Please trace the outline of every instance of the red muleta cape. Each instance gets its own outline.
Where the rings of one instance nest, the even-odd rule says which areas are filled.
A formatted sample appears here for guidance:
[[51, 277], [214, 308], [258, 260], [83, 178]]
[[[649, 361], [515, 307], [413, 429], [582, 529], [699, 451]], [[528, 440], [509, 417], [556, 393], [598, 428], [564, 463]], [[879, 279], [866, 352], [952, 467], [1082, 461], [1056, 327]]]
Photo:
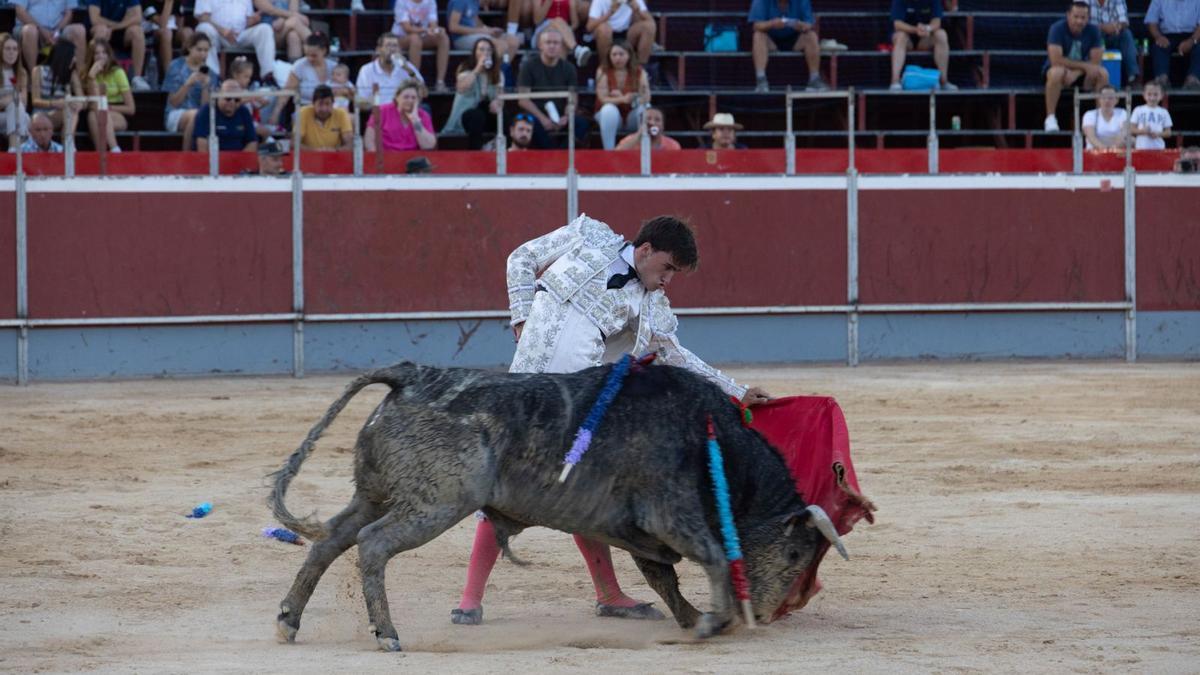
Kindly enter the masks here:
[[[753, 419], [750, 426], [762, 434], [782, 455], [794, 480], [798, 492], [807, 504], [819, 506], [825, 510], [840, 535], [846, 535], [860, 518], [873, 523], [874, 505], [860, 491], [851, 459], [848, 432], [843, 414], [837, 402], [832, 397], [800, 396], [776, 399], [751, 409]], [[812, 563], [794, 582], [784, 603], [774, 614], [776, 619], [804, 606], [822, 588], [817, 576], [818, 566], [831, 545], [822, 539]]]

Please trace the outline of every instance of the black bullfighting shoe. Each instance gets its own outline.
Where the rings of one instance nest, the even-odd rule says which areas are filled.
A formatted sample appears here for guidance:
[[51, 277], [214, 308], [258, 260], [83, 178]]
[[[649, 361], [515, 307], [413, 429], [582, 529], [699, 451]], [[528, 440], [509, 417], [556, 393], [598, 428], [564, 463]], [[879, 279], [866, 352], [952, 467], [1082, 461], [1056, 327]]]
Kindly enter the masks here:
[[460, 625], [479, 625], [482, 621], [482, 607], [466, 610], [456, 608], [451, 611], [451, 617], [452, 623]]
[[596, 615], [600, 617], [609, 617], [644, 620], [664, 620], [665, 616], [662, 612], [652, 606], [652, 603], [642, 603], [629, 607], [623, 607], [596, 603]]

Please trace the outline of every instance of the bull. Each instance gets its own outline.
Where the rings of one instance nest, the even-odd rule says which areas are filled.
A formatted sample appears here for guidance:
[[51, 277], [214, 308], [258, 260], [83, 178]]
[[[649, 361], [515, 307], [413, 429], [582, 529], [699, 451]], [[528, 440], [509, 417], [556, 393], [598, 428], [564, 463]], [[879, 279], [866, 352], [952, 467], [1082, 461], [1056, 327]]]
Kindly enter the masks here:
[[[281, 607], [276, 624], [281, 640], [294, 642], [303, 611], [322, 574], [335, 559], [357, 543], [363, 590], [372, 632], [382, 650], [399, 651], [401, 646], [391, 618], [385, 588], [385, 565], [396, 554], [425, 544], [480, 508], [493, 522], [501, 549], [511, 558], [509, 539], [530, 525], [584, 535], [630, 552], [649, 585], [663, 600], [680, 626], [704, 639], [730, 627], [737, 613], [708, 466], [706, 417], [711, 416], [723, 454], [732, 509], [743, 550], [753, 616], [769, 623], [796, 577], [823, 552], [826, 538], [845, 554], [832, 524], [819, 506], [806, 507], [781, 457], [758, 433], [741, 425], [740, 412], [718, 387], [688, 371], [670, 366], [647, 367], [630, 375], [604, 417], [583, 460], [564, 482], [558, 482], [564, 453], [600, 391], [612, 366], [602, 366], [568, 374], [510, 374], [468, 369], [426, 367], [406, 362], [364, 374], [351, 382], [273, 478], [269, 505], [281, 523], [315, 541]], [[361, 389], [377, 382], [392, 388], [357, 436], [354, 473], [355, 493], [348, 506], [326, 522], [293, 516], [285, 505], [286, 490], [326, 428]], [[684, 557], [702, 566], [711, 586], [711, 611], [702, 614], [680, 594], [675, 566]]]

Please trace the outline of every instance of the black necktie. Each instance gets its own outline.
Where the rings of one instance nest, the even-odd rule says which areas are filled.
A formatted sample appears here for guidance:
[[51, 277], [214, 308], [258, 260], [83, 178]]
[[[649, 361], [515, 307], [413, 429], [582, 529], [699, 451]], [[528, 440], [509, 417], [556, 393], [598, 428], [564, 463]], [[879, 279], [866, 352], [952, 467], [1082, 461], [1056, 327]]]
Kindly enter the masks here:
[[614, 274], [608, 279], [606, 288], [610, 289], [618, 289], [622, 288], [632, 279], [638, 278], [637, 277], [636, 269], [631, 266], [626, 274], [619, 273]]

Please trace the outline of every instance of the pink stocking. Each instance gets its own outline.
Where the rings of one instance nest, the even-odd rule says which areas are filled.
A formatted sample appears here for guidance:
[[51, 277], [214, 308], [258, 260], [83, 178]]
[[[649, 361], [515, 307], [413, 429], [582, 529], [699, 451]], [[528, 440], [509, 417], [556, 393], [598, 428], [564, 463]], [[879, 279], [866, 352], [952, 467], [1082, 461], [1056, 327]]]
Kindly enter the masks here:
[[608, 605], [623, 607], [630, 607], [640, 604], [635, 599], [630, 598], [623, 593], [616, 578], [609, 545], [587, 539], [577, 534], [573, 538], [584, 557], [595, 587], [598, 603]]
[[468, 570], [467, 579], [459, 605], [459, 609], [469, 610], [480, 607], [489, 576], [500, 554], [493, 525], [488, 520], [484, 519], [478, 522]]

